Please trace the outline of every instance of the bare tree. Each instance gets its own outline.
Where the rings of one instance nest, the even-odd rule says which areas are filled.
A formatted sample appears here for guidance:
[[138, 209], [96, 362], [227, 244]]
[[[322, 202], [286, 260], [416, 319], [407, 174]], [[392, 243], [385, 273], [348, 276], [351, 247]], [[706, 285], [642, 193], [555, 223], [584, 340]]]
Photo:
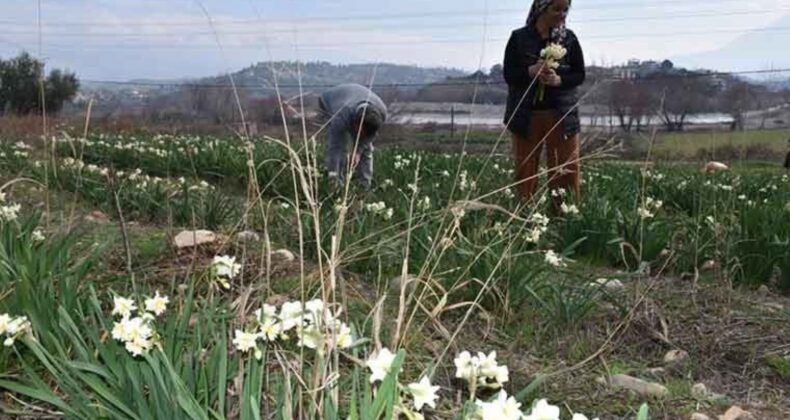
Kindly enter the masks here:
[[715, 96], [716, 86], [710, 77], [689, 73], [677, 76], [662, 76], [652, 79], [656, 87], [656, 92], [661, 92], [662, 98], [659, 115], [668, 131], [683, 131], [689, 115], [706, 112], [710, 109], [711, 99]]
[[638, 80], [620, 80], [609, 85], [608, 96], [609, 106], [612, 114], [616, 116], [623, 131], [629, 132], [633, 130], [641, 131], [642, 127], [649, 125], [651, 117], [655, 112], [658, 104], [656, 97], [649, 84]]
[[732, 131], [744, 129], [745, 113], [749, 110], [754, 108], [757, 102], [757, 98], [753, 88], [749, 83], [740, 80], [732, 82], [725, 90], [720, 98], [720, 105], [721, 109], [732, 117], [732, 121], [730, 128]]

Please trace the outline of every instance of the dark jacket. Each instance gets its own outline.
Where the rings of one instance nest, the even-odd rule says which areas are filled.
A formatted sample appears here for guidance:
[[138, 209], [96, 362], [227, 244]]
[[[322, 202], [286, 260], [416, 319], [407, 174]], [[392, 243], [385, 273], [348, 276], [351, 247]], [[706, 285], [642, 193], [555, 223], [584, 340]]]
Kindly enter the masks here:
[[[512, 32], [506, 48], [503, 69], [505, 79], [508, 85], [508, 97], [504, 122], [510, 131], [522, 137], [526, 137], [529, 130], [530, 115], [538, 90], [538, 81], [526, 92], [533, 80], [529, 75], [528, 68], [539, 60], [540, 52], [550, 41], [542, 39], [534, 28], [525, 26]], [[563, 45], [567, 50], [567, 55], [560, 61], [560, 66], [556, 71], [563, 81], [560, 87], [546, 87], [545, 95], [548, 101], [554, 105], [561, 115], [568, 114], [563, 121], [564, 135], [568, 137], [581, 131], [578, 108], [574, 108], [578, 99], [577, 87], [585, 81], [585, 65], [582, 49], [574, 33], [567, 29], [567, 36]]]

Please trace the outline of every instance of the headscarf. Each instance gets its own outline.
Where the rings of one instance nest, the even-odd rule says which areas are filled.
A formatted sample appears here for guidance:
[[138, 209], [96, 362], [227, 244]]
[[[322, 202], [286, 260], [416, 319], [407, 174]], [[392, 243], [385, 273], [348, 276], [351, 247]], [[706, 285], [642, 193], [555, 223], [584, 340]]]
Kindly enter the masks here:
[[[548, 8], [552, 4], [554, 0], [534, 0], [527, 19], [526, 26], [529, 27], [534, 28], [539, 18]], [[566, 25], [563, 23], [551, 30], [550, 39], [553, 43], [564, 44], [567, 37], [567, 30]], [[569, 0], [569, 7], [573, 1]]]

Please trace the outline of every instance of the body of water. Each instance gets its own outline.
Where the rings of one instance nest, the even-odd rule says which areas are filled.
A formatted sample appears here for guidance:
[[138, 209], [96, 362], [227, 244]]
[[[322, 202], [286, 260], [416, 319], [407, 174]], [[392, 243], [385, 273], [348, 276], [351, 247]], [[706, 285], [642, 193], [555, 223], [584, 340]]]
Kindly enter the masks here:
[[[451, 124], [451, 113], [439, 112], [416, 112], [396, 115], [392, 121], [397, 124], [408, 125], [438, 124], [443, 125]], [[473, 125], [478, 126], [499, 127], [503, 125], [503, 115], [491, 114], [455, 114], [455, 124], [459, 126]], [[727, 114], [697, 114], [686, 117], [686, 123], [692, 125], [718, 125], [732, 123], [732, 118]], [[619, 127], [619, 120], [615, 118], [586, 116], [582, 114], [581, 119], [582, 125], [586, 126], [607, 127]], [[661, 119], [654, 117], [649, 122], [648, 126], [660, 125], [664, 124]]]

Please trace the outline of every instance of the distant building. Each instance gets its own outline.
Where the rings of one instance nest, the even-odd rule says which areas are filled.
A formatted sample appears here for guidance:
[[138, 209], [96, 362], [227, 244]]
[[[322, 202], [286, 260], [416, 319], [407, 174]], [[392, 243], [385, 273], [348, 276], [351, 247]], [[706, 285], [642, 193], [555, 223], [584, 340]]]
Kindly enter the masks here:
[[637, 59], [631, 59], [626, 64], [613, 67], [612, 69], [614, 76], [620, 78], [628, 80], [634, 80], [646, 78], [658, 74], [671, 74], [676, 72], [674, 65], [670, 60], [664, 60], [663, 62], [659, 62], [651, 60], [645, 61], [641, 61]]

